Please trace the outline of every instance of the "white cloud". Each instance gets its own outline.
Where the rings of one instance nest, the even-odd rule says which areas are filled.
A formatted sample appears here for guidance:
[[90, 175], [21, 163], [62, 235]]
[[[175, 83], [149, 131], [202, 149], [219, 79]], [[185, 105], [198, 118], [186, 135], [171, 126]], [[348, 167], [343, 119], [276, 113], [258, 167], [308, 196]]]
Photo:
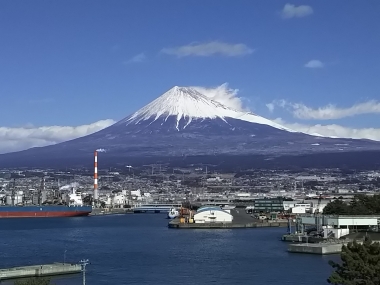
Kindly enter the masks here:
[[7, 127], [0, 127], [0, 153], [4, 153], [9, 152], [22, 150], [38, 146], [44, 146], [54, 144], [87, 135], [93, 133], [111, 125], [116, 122], [110, 119], [105, 120], [101, 120], [92, 124], [73, 127], [69, 126], [55, 126], [33, 127], [34, 126], [13, 128]]
[[195, 56], [211, 56], [219, 54], [220, 55], [233, 57], [236, 56], [241, 56], [250, 54], [254, 52], [254, 50], [250, 48], [246, 45], [241, 43], [236, 44], [232, 44], [215, 41], [205, 43], [194, 43], [187, 45], [178, 47], [170, 48], [165, 48], [160, 51], [165, 54], [174, 55], [178, 57]]
[[321, 125], [322, 124], [311, 125], [295, 123], [288, 123], [281, 119], [282, 118], [278, 118], [274, 120], [274, 121], [286, 127], [294, 130], [312, 135], [319, 135], [327, 137], [351, 138], [356, 139], [368, 139], [373, 140], [380, 141], [380, 129], [376, 128], [360, 128], [360, 129], [345, 127], [337, 124]]
[[305, 64], [304, 67], [311, 68], [320, 68], [324, 67], [324, 63], [323, 63], [319, 60], [311, 60]]
[[287, 19], [298, 17], [298, 18], [307, 16], [313, 14], [313, 10], [311, 6], [303, 5], [297, 6], [288, 3], [288, 4], [285, 5], [281, 13], [282, 18]]
[[132, 63], [139, 63], [144, 62], [147, 58], [145, 54], [143, 53], [139, 53], [141, 54], [138, 54], [133, 57], [124, 63], [127, 63], [125, 64]]
[[380, 114], [380, 102], [375, 100], [371, 100], [366, 102], [360, 103], [347, 108], [340, 108], [334, 105], [330, 104], [326, 106], [315, 109], [312, 108], [300, 103], [292, 103], [285, 100], [278, 101], [274, 101], [271, 103], [286, 109], [292, 112], [293, 116], [300, 119], [307, 119], [324, 120], [339, 119], [352, 116], [366, 114]]
[[271, 112], [273, 112], [275, 108], [275, 104], [273, 103], [269, 103], [267, 104], [266, 105], [267, 109], [268, 107], [269, 112], [273, 113]]
[[204, 87], [194, 86], [193, 88], [195, 89], [199, 92], [205, 95], [213, 100], [218, 102], [232, 109], [240, 111], [249, 111], [243, 105], [243, 98], [237, 96], [239, 90], [237, 89], [231, 89], [228, 87], [228, 83], [225, 83], [221, 85], [220, 86], [208, 88]]

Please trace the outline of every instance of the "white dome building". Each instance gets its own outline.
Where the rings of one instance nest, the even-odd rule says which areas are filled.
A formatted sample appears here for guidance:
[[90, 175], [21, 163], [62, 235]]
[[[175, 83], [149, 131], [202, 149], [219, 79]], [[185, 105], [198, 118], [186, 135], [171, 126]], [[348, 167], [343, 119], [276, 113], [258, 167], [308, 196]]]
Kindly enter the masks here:
[[196, 214], [193, 215], [194, 223], [231, 223], [233, 220], [233, 216], [231, 215], [229, 211], [224, 210], [219, 207], [218, 207], [208, 206], [210, 207], [205, 207], [199, 208]]

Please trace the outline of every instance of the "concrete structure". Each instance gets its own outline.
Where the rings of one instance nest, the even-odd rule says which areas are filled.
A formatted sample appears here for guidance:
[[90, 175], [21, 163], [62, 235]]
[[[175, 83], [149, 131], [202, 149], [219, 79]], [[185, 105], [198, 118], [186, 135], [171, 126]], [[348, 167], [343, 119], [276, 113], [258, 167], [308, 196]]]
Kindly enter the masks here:
[[30, 277], [37, 277], [48, 276], [68, 274], [77, 273], [81, 272], [81, 265], [79, 264], [57, 263], [53, 263], [55, 264], [38, 265], [19, 267], [4, 269], [0, 269], [0, 280], [11, 279]]
[[340, 227], [359, 226], [376, 226], [378, 225], [378, 221], [380, 218], [380, 216], [337, 216], [333, 217], [328, 217], [327, 221], [328, 225], [332, 225], [332, 226], [340, 228]]
[[288, 250], [289, 252], [298, 253], [302, 253], [317, 254], [321, 255], [330, 254], [336, 254], [341, 252], [342, 247], [344, 243], [341, 243], [335, 242], [333, 243], [309, 243], [293, 244], [293, 243], [288, 245]]
[[197, 213], [193, 215], [194, 223], [231, 223], [233, 220], [233, 215], [227, 210], [223, 210], [219, 207], [203, 207], [199, 209], [198, 209]]
[[360, 226], [377, 226], [380, 222], [380, 216], [352, 216], [346, 215], [328, 216], [324, 216], [304, 215], [299, 218], [302, 225], [313, 225], [330, 226], [334, 228], [344, 228]]
[[313, 213], [317, 211], [321, 213], [326, 206], [330, 201], [331, 200], [322, 200], [318, 202], [318, 199], [309, 199], [311, 200], [306, 200], [302, 202], [300, 201], [285, 201], [283, 202], [284, 206], [284, 210], [286, 211], [290, 210], [292, 213], [297, 214]]
[[296, 200], [294, 201], [283, 201], [283, 205], [284, 211], [288, 211], [295, 207], [295, 205], [301, 202], [301, 200]]
[[347, 228], [335, 228], [332, 226], [323, 226], [323, 237], [326, 239], [332, 237], [338, 239], [341, 237], [349, 234], [349, 229]]
[[214, 223], [181, 223], [176, 219], [169, 222], [168, 226], [169, 228], [184, 229], [227, 229], [225, 228], [232, 229], [251, 228], [274, 227], [286, 227], [288, 223], [286, 222], [280, 222], [270, 221], [262, 223], [261, 222], [241, 223], [237, 223], [233, 222], [229, 223], [220, 223], [222, 222], [217, 223], [213, 222]]
[[380, 221], [380, 216], [368, 216], [364, 215], [360, 216], [340, 215], [332, 216], [321, 216], [317, 217], [313, 215], [302, 215], [301, 218], [301, 223], [307, 225], [312, 225], [319, 224], [325, 226], [331, 226], [335, 228], [343, 228], [359, 226], [377, 226]]
[[298, 203], [293, 205], [295, 206], [291, 208], [291, 212], [295, 214], [304, 214], [311, 211], [312, 207], [310, 203]]
[[[334, 216], [320, 215], [306, 215], [308, 214], [299, 216], [295, 219], [296, 223], [295, 228], [295, 235], [302, 235], [306, 235], [307, 230], [306, 229], [311, 226], [316, 226], [314, 229], [310, 228], [314, 231], [317, 231], [321, 238], [328, 239], [333, 238], [338, 239], [347, 235], [350, 233], [350, 229], [353, 230], [357, 229], [358, 227], [370, 229], [374, 228], [378, 228], [380, 224], [380, 216], [360, 216], [338, 215]], [[296, 236], [295, 239], [299, 238]]]

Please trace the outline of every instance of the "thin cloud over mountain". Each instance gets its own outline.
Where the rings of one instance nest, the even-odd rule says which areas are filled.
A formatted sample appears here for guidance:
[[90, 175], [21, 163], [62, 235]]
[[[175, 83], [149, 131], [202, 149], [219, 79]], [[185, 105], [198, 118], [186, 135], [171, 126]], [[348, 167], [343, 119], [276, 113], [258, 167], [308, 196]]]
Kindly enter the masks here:
[[296, 6], [296, 5], [287, 3], [289, 4], [285, 4], [284, 8], [282, 9], [281, 14], [282, 18], [287, 19], [294, 18], [298, 18], [305, 17], [312, 14], [314, 12], [311, 6], [305, 5]]
[[269, 111], [273, 112], [274, 108], [277, 107], [283, 108], [291, 112], [294, 117], [299, 119], [308, 120], [312, 119], [315, 120], [325, 120], [340, 119], [359, 115], [368, 114], [380, 114], [380, 102], [375, 100], [371, 100], [366, 102], [356, 104], [350, 107], [343, 108], [332, 104], [329, 104], [323, 107], [313, 108], [301, 103], [293, 103], [286, 100], [276, 100], [266, 105]]
[[216, 41], [204, 43], [193, 43], [186, 45], [177, 47], [169, 48], [165, 48], [161, 50], [161, 54], [162, 53], [170, 55], [174, 55], [180, 58], [190, 56], [196, 56], [205, 57], [217, 55], [232, 57], [248, 55], [254, 52], [254, 50], [246, 45], [241, 43], [233, 44]]

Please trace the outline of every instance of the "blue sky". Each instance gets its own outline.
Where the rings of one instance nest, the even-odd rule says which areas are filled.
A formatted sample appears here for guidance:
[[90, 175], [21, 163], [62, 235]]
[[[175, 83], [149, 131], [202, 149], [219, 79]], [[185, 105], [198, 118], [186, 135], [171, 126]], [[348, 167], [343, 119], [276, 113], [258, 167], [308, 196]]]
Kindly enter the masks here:
[[[37, 129], [42, 126], [87, 126], [104, 119], [119, 120], [140, 108], [175, 85], [217, 86], [227, 82], [231, 88], [238, 89], [248, 108], [261, 115], [294, 126], [310, 128], [318, 124], [329, 126], [337, 124], [341, 127], [360, 130], [374, 128], [380, 140], [380, 102], [379, 84], [380, 66], [380, 2], [376, 0], [362, 2], [341, 0], [327, 1], [231, 1], [227, 0], [209, 1], [146, 0], [138, 1], [100, 1], [96, 0], [28, 1], [0, 1], [0, 99], [0, 136], [24, 127]], [[299, 111], [316, 111], [314, 118], [306, 118]], [[347, 111], [335, 118], [336, 107]], [[327, 114], [317, 110], [330, 105]], [[367, 105], [356, 106], [370, 101]]]

